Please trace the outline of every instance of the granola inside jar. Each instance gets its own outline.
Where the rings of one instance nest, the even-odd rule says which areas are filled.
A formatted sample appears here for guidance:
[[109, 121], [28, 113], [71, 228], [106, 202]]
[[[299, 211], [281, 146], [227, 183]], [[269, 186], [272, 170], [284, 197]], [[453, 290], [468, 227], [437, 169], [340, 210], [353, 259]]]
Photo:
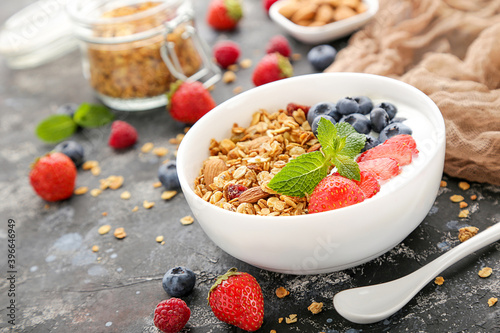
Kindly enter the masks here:
[[172, 82], [190, 77], [196, 79], [212, 74], [211, 80], [218, 79], [219, 71], [209, 58], [207, 49], [195, 31], [190, 1], [180, 0], [128, 1], [92, 0], [75, 0], [68, 5], [68, 11], [73, 20], [76, 35], [81, 41], [81, 45], [84, 74], [91, 86], [103, 103], [115, 109], [133, 111], [150, 109], [168, 104], [166, 95]]

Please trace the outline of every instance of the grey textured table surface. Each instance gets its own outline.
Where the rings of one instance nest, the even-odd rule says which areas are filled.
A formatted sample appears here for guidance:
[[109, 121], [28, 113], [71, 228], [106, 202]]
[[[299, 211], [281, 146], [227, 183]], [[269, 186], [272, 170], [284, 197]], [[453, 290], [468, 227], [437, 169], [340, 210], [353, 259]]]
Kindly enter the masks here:
[[[77, 184], [98, 187], [99, 179], [115, 174], [125, 177], [123, 189], [132, 192], [132, 200], [119, 200], [120, 191], [106, 191], [97, 198], [87, 194], [49, 205], [34, 194], [28, 182], [29, 165], [36, 157], [49, 151], [54, 147], [43, 143], [34, 136], [34, 126], [64, 103], [98, 102], [81, 73], [80, 54], [75, 51], [53, 62], [34, 69], [13, 71], [0, 63], [0, 214], [2, 219], [0, 227], [2, 278], [0, 282], [0, 332], [157, 332], [152, 320], [156, 304], [169, 296], [162, 290], [161, 279], [167, 269], [176, 265], [185, 265], [197, 273], [195, 292], [184, 298], [193, 312], [185, 332], [237, 332], [241, 330], [218, 321], [207, 304], [206, 295], [216, 276], [234, 266], [255, 276], [263, 290], [265, 301], [265, 320], [260, 332], [323, 332], [500, 332], [500, 304], [488, 308], [487, 299], [500, 296], [500, 243], [493, 244], [468, 257], [444, 272], [445, 283], [440, 286], [430, 283], [403, 309], [384, 321], [371, 325], [359, 325], [348, 322], [337, 314], [332, 305], [333, 294], [346, 288], [388, 281], [411, 272], [458, 244], [458, 227], [472, 225], [484, 229], [500, 220], [499, 187], [474, 183], [466, 192], [458, 188], [458, 180], [443, 175], [449, 186], [441, 189], [433, 207], [421, 225], [406, 239], [392, 250], [369, 263], [339, 272], [309, 276], [292, 276], [260, 270], [227, 255], [207, 238], [198, 224], [183, 226], [178, 220], [191, 213], [182, 194], [169, 201], [160, 200], [161, 189], [152, 188], [161, 159], [138, 152], [140, 145], [148, 141], [169, 149], [169, 158], [174, 158], [175, 146], [168, 141], [182, 131], [184, 126], [171, 120], [164, 108], [138, 113], [116, 112], [116, 118], [128, 121], [138, 129], [140, 139], [137, 148], [116, 154], [106, 143], [109, 127], [80, 131], [72, 138], [84, 144], [87, 159], [100, 161], [102, 173], [98, 178], [80, 169]], [[210, 46], [224, 36], [242, 44], [242, 56], [256, 62], [263, 55], [265, 43], [272, 35], [283, 32], [272, 23], [257, 0], [245, 2], [245, 17], [236, 31], [224, 34], [217, 33], [206, 26], [204, 14], [208, 1], [195, 0], [198, 27]], [[7, 264], [8, 219], [15, 220], [16, 252], [15, 297], [9, 296], [10, 283]], [[218, 104], [233, 96], [233, 87], [240, 85], [245, 90], [251, 88], [251, 69], [239, 70], [237, 82], [227, 85], [219, 82], [212, 94]], [[294, 63], [296, 75], [314, 72], [304, 57], [310, 47], [289, 38], [294, 51], [304, 56]], [[32, 1], [1, 1], [0, 22]], [[116, 240], [111, 233], [101, 237], [96, 230], [103, 224], [125, 228], [128, 235], [124, 240]], [[471, 213], [467, 219], [458, 218], [459, 206], [448, 199], [453, 194], [465, 195]], [[324, 311], [314, 316], [306, 309], [313, 301], [324, 302]], [[13, 297], [16, 303], [15, 326], [9, 324], [9, 302]], [[287, 298], [278, 299], [273, 292], [281, 285], [291, 292]], [[482, 280], [477, 273], [485, 265], [493, 268], [492, 276]], [[293, 324], [278, 323], [278, 318], [298, 314], [298, 322]], [[142, 208], [142, 200], [156, 201], [155, 207], [149, 210]], [[154, 239], [164, 234], [166, 244], [160, 245]], [[345, 46], [345, 39], [332, 44], [338, 47]], [[138, 212], [130, 213], [134, 205], [141, 207]], [[96, 254], [91, 249], [93, 245], [101, 247]], [[469, 199], [471, 194], [478, 195], [476, 202]]]

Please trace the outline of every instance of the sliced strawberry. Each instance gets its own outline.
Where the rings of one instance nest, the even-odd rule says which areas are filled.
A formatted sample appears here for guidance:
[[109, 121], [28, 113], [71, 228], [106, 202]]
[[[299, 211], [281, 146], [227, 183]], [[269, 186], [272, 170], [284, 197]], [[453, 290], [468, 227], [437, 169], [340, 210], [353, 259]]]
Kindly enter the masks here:
[[309, 205], [309, 213], [317, 213], [336, 209], [352, 205], [364, 201], [365, 197], [362, 191], [355, 182], [344, 177], [334, 174], [324, 178], [316, 187], [311, 195]]
[[385, 158], [380, 158], [362, 161], [363, 162], [357, 162], [361, 172], [362, 170], [373, 172], [379, 180], [387, 180], [401, 173], [401, 169], [398, 162], [394, 158], [383, 157]]
[[380, 185], [377, 179], [377, 177], [373, 172], [365, 170], [361, 170], [363, 171], [360, 171], [360, 181], [353, 180], [360, 188], [363, 192], [365, 196], [365, 200], [366, 199], [370, 198], [380, 191]]
[[384, 144], [397, 143], [402, 143], [407, 145], [411, 150], [413, 155], [418, 155], [419, 151], [418, 151], [416, 142], [415, 141], [411, 135], [405, 134], [402, 134], [391, 137], [384, 142]]
[[401, 166], [410, 164], [412, 160], [412, 152], [408, 145], [398, 142], [392, 143], [386, 143], [379, 145], [364, 152], [358, 157], [357, 161], [360, 162], [373, 159], [382, 158], [386, 157], [396, 159]]

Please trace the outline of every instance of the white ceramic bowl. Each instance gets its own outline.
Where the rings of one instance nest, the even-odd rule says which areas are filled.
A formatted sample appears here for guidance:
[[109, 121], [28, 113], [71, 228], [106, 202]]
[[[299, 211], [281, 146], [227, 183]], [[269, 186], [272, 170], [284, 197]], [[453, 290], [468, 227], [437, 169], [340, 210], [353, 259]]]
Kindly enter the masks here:
[[[445, 147], [445, 131], [444, 122], [438, 107], [421, 91], [400, 81], [375, 75], [354, 73], [320, 73], [289, 78], [257, 87], [236, 96], [219, 105], [203, 117], [189, 131], [178, 149], [177, 166], [181, 187], [196, 219], [210, 239], [228, 254], [257, 267], [271, 271], [294, 274], [312, 274], [330, 272], [349, 268], [371, 260], [391, 249], [408, 236], [422, 221], [432, 206], [438, 190], [443, 171]], [[358, 204], [332, 211], [308, 215], [284, 217], [269, 217], [246, 215], [228, 211], [205, 202], [193, 192], [193, 181], [199, 174], [203, 162], [209, 155], [208, 150], [210, 139], [222, 140], [229, 137], [233, 123], [248, 127], [253, 113], [261, 108], [273, 112], [285, 107], [290, 102], [309, 105], [322, 101], [336, 101], [344, 96], [366, 95], [376, 101], [384, 100], [394, 103], [399, 109], [397, 116], [407, 117], [420, 152], [410, 165], [405, 166], [402, 173], [385, 184], [377, 195]]]
[[301, 42], [308, 44], [318, 44], [327, 42], [346, 36], [360, 28], [371, 20], [377, 12], [379, 8], [378, 0], [363, 0], [367, 7], [367, 11], [349, 18], [327, 24], [323, 26], [313, 27], [309, 27], [298, 25], [294, 23], [279, 13], [279, 9], [284, 5], [285, 1], [277, 1], [270, 7], [269, 12], [271, 19], [291, 35]]

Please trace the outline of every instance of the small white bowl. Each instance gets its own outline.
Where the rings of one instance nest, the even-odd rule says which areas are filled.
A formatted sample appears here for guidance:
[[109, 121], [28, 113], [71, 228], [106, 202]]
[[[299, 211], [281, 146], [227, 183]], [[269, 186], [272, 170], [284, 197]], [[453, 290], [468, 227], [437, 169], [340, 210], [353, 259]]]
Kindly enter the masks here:
[[308, 44], [318, 44], [328, 42], [348, 35], [363, 26], [371, 20], [377, 12], [379, 8], [379, 4], [378, 0], [363, 0], [367, 7], [367, 11], [343, 20], [338, 21], [321, 26], [313, 27], [302, 26], [294, 23], [279, 13], [279, 9], [286, 3], [282, 0], [274, 3], [269, 10], [269, 14], [272, 20], [279, 25], [291, 35], [301, 42]]
[[[183, 139], [178, 151], [177, 168], [181, 187], [188, 203], [197, 221], [211, 240], [227, 253], [254, 266], [271, 271], [294, 274], [311, 274], [331, 272], [352, 267], [376, 258], [401, 242], [420, 224], [431, 208], [436, 197], [443, 171], [445, 147], [445, 132], [444, 121], [438, 108], [432, 100], [416, 88], [397, 80], [375, 75], [355, 73], [321, 73], [288, 78], [257, 87], [236, 96], [217, 106], [194, 125]], [[234, 123], [245, 127], [249, 125], [253, 113], [262, 108], [274, 112], [286, 107], [289, 102], [307, 105], [322, 101], [336, 101], [344, 96], [366, 95], [376, 101], [386, 101], [394, 103], [399, 110], [397, 115], [408, 118], [407, 123], [412, 129], [420, 154], [399, 175], [383, 185], [379, 193], [361, 203], [332, 211], [307, 215], [268, 217], [242, 214], [225, 210], [204, 201], [194, 193], [194, 180], [198, 176], [204, 160], [209, 156], [208, 148], [211, 139], [221, 140], [229, 137]]]

